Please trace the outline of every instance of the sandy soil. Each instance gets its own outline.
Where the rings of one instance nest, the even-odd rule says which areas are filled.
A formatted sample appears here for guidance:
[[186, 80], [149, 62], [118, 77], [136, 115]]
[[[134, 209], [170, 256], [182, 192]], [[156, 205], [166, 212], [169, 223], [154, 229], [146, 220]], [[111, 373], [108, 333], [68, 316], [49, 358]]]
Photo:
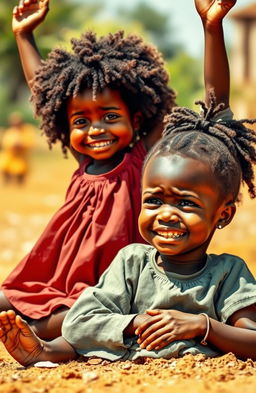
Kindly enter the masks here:
[[[205, 359], [203, 355], [187, 356], [181, 359], [159, 360], [145, 359], [139, 363], [125, 362], [110, 363], [100, 359], [79, 360], [53, 368], [23, 368], [9, 356], [0, 343], [0, 393], [59, 393], [68, 392], [75, 393], [122, 392], [149, 393], [158, 391], [179, 393], [187, 390], [190, 393], [256, 393], [256, 362], [238, 360], [234, 355], [230, 354], [213, 359]], [[33, 169], [25, 187], [20, 188], [13, 185], [0, 189], [0, 283], [14, 267], [25, 253], [30, 249], [52, 214], [62, 203], [67, 185], [75, 164], [72, 160], [63, 160], [59, 153], [47, 154], [43, 151], [36, 151], [32, 161]], [[211, 247], [211, 252], [228, 252], [237, 254], [245, 259], [252, 271], [256, 274], [256, 267], [254, 263], [256, 251], [255, 237], [256, 225], [252, 219], [256, 210], [255, 201], [250, 201], [245, 195], [243, 204], [239, 207], [237, 215], [233, 223], [226, 229], [218, 232]]]
[[154, 393], [159, 390], [163, 393], [168, 392], [180, 393], [186, 391], [190, 393], [239, 393], [255, 393], [256, 385], [256, 362], [237, 360], [233, 354], [229, 354], [213, 359], [205, 359], [203, 355], [188, 355], [181, 359], [159, 360], [146, 358], [137, 363], [128, 361], [112, 363], [99, 359], [90, 359], [86, 362], [82, 360], [60, 365], [56, 368], [34, 368], [24, 369], [11, 359], [1, 350], [0, 355], [1, 362], [0, 375], [0, 393], [61, 393], [65, 392], [80, 393], [84, 392], [93, 393], [103, 392], [118, 393]]

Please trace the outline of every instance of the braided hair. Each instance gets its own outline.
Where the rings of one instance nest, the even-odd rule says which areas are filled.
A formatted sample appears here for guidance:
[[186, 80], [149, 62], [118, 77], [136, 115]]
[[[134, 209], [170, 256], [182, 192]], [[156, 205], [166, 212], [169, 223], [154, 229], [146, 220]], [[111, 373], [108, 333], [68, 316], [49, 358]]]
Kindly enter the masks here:
[[56, 49], [50, 52], [46, 61], [42, 61], [42, 65], [36, 73], [32, 89], [32, 101], [35, 107], [35, 114], [41, 118], [41, 128], [46, 136], [50, 147], [59, 140], [62, 145], [62, 150], [66, 153], [69, 142], [69, 130], [66, 111], [67, 100], [87, 89], [92, 89], [93, 99], [96, 99], [96, 94], [107, 87], [119, 90], [132, 115], [136, 111], [141, 111], [144, 120], [140, 132], [141, 134], [150, 133], [157, 123], [162, 120], [175, 104], [175, 92], [168, 87], [168, 75], [164, 68], [163, 58], [155, 47], [144, 43], [142, 39], [135, 35], [124, 36], [124, 31], [97, 38], [93, 32], [88, 32], [82, 35], [80, 39], [71, 39], [72, 51], [68, 52], [61, 49]]
[[256, 139], [256, 132], [252, 129], [244, 127], [244, 123], [252, 124], [256, 123], [256, 119], [252, 120], [247, 119], [237, 120], [216, 120], [219, 113], [224, 107], [224, 103], [216, 105], [216, 98], [212, 90], [209, 94], [209, 108], [202, 100], [195, 103], [200, 105], [202, 110], [200, 114], [190, 109], [182, 107], [175, 107], [165, 121], [166, 125], [161, 139], [151, 150], [145, 160], [144, 169], [146, 164], [153, 155], [160, 155], [176, 153], [207, 162], [212, 171], [219, 181], [221, 190], [224, 196], [227, 192], [231, 192], [236, 202], [241, 182], [244, 182], [247, 186], [250, 197], [254, 198], [256, 195], [253, 166], [256, 162], [256, 151], [255, 147]]

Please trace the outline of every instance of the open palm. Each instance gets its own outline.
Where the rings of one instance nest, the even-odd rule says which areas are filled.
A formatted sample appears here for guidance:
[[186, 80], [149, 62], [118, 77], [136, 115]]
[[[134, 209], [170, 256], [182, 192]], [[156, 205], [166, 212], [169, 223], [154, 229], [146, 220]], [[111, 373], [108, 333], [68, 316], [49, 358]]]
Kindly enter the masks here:
[[12, 28], [14, 34], [20, 33], [18, 31], [26, 32], [30, 32], [34, 30], [45, 18], [48, 12], [49, 8], [48, 9], [49, 0], [23, 0], [25, 1], [20, 0], [19, 5], [15, 7], [13, 11]]
[[218, 21], [223, 19], [224, 17], [235, 4], [237, 0], [195, 0], [195, 4], [197, 11], [203, 20], [206, 20], [211, 23], [215, 23]]

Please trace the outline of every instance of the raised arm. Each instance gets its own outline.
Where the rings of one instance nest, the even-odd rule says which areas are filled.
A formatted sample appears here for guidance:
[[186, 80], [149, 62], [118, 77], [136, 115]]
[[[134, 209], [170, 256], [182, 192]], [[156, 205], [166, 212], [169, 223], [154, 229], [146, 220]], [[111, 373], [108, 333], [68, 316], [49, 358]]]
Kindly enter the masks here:
[[[236, 0], [194, 0], [196, 9], [202, 21], [203, 26], [205, 46], [204, 55], [204, 67], [205, 99], [206, 103], [209, 104], [209, 93], [210, 89], [214, 89], [217, 101], [217, 104], [221, 102], [225, 104], [225, 108], [229, 106], [230, 83], [229, 66], [225, 46], [223, 28], [222, 23], [223, 19], [236, 2]], [[162, 132], [162, 126], [160, 123], [159, 126], [152, 132], [144, 138], [144, 142], [147, 149], [151, 148], [161, 136]]]
[[[42, 59], [36, 44], [33, 33], [34, 29], [43, 22], [49, 10], [49, 0], [20, 0], [18, 6], [14, 7], [13, 12], [12, 25], [12, 29], [15, 36], [23, 70], [27, 83], [30, 89], [32, 88], [33, 79], [36, 71], [41, 64], [41, 59]], [[79, 163], [84, 159], [84, 156], [70, 148], [72, 154]]]
[[12, 29], [15, 36], [25, 77], [29, 87], [31, 88], [31, 85], [35, 72], [40, 65], [41, 61], [41, 57], [35, 42], [33, 34], [34, 29], [44, 20], [49, 9], [48, 5], [50, 0], [20, 0], [18, 6], [15, 7], [13, 11]]
[[204, 68], [204, 74], [206, 97], [206, 101], [207, 103], [209, 98], [207, 92], [214, 87], [216, 97], [218, 103], [223, 102], [227, 108], [229, 105], [230, 83], [229, 66], [225, 46], [222, 22], [224, 17], [235, 4], [237, 0], [195, 0], [195, 5], [203, 24], [205, 43]]

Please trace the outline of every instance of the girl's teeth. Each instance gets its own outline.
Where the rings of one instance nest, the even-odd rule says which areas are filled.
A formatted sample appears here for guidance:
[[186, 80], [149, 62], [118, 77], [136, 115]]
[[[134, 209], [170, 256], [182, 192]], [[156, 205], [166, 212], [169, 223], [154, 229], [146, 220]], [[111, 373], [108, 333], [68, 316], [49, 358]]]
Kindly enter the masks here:
[[183, 234], [181, 233], [172, 232], [168, 232], [164, 231], [165, 232], [157, 232], [159, 235], [167, 239], [177, 239], [183, 236]]
[[100, 147], [104, 147], [112, 144], [114, 142], [112, 141], [106, 141], [102, 142], [98, 142], [91, 144], [90, 143], [90, 147], [97, 147], [95, 148]]

